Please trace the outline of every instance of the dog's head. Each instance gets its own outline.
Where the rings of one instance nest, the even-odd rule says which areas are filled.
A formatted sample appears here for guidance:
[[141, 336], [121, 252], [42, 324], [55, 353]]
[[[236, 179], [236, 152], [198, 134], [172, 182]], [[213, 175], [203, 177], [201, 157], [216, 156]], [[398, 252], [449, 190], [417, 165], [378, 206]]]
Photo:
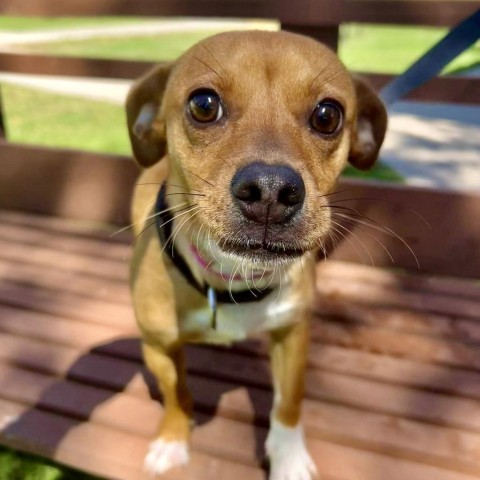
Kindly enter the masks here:
[[360, 79], [352, 77], [332, 51], [312, 39], [289, 33], [252, 31], [223, 33], [206, 39], [193, 47], [174, 63], [157, 67], [135, 83], [127, 99], [127, 117], [134, 156], [143, 168], [161, 161], [169, 163], [169, 184], [183, 187], [172, 191], [185, 193], [170, 197], [172, 203], [188, 202], [199, 206], [192, 222], [203, 227], [222, 252], [258, 263], [287, 261], [319, 248], [330, 228], [331, 218], [326, 195], [333, 190], [337, 178], [348, 161], [358, 168], [367, 169], [374, 163], [385, 134], [386, 114], [384, 107], [370, 87]]

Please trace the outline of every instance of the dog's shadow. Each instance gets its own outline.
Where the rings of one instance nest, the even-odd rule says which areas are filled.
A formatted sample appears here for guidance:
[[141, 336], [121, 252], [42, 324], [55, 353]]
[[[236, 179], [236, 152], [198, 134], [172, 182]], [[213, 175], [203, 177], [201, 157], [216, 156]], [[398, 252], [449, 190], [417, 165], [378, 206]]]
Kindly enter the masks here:
[[[140, 352], [140, 342], [138, 338], [128, 337], [98, 345], [79, 357], [70, 367], [63, 377], [49, 382], [48, 386], [44, 388], [35, 404], [0, 430], [0, 437], [7, 439], [7, 443], [14, 446], [30, 445], [29, 450], [40, 451], [45, 455], [54, 457], [57, 449], [70, 431], [81, 423], [89, 420], [95, 409], [129, 387], [133, 379], [140, 375], [148, 388], [151, 399], [162, 401], [155, 379], [143, 364]], [[250, 412], [238, 412], [230, 411], [227, 416], [253, 423], [255, 434], [255, 456], [258, 464], [266, 468], [264, 460], [264, 444], [268, 419], [265, 418], [266, 401], [271, 403], [272, 395], [270, 389], [241, 383], [237, 384], [226, 378], [201, 377], [201, 373], [195, 371], [195, 354], [206, 357], [209, 349], [224, 350], [218, 347], [190, 346], [187, 349], [187, 363], [193, 367], [189, 369], [187, 380], [189, 384], [194, 384], [191, 389], [194, 402], [194, 422], [197, 427], [209, 422], [215, 417], [223, 395], [241, 387], [246, 389], [252, 408]], [[266, 371], [259, 371], [260, 378], [266, 378], [270, 373], [260, 363], [258, 368]], [[38, 359], [39, 370], [42, 370], [42, 359]], [[41, 449], [35, 447], [35, 442], [41, 442]], [[18, 383], [19, 379], [10, 379], [9, 381]]]

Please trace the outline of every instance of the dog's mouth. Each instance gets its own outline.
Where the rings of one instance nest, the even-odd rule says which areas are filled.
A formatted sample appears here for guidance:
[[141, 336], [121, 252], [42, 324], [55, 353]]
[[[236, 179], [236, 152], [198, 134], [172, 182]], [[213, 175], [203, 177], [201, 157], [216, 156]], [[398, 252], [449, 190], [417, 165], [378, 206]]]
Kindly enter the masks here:
[[256, 263], [287, 263], [299, 258], [305, 254], [308, 249], [286, 243], [280, 242], [232, 240], [227, 239], [219, 243], [221, 249], [226, 253], [236, 255]]
[[287, 266], [305, 254], [307, 249], [285, 243], [273, 242], [263, 242], [241, 239], [224, 239], [217, 241], [210, 240], [207, 244], [190, 245], [191, 252], [199, 265], [206, 271], [226, 281], [260, 281], [269, 279], [275, 274], [278, 266]]

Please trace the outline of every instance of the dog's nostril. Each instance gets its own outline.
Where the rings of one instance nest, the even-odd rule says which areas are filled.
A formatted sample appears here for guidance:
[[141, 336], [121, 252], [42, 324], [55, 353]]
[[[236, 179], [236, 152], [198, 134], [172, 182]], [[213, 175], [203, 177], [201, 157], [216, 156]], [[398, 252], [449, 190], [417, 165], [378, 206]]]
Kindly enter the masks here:
[[302, 202], [304, 198], [305, 193], [303, 189], [297, 188], [290, 186], [286, 186], [279, 191], [278, 198], [278, 202], [286, 206], [294, 206]]
[[262, 196], [262, 192], [259, 186], [254, 184], [240, 184], [234, 186], [233, 191], [236, 198], [242, 201], [247, 202], [257, 202], [261, 200]]

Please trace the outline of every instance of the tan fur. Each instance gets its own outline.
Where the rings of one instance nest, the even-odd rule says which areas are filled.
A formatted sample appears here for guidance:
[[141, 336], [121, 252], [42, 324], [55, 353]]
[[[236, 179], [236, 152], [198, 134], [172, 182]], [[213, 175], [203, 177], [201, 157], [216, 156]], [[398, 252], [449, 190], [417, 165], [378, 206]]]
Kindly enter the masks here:
[[[144, 169], [135, 190], [132, 211], [136, 240], [131, 270], [131, 286], [136, 316], [141, 331], [146, 364], [157, 378], [165, 399], [165, 413], [158, 435], [165, 440], [187, 441], [189, 436], [190, 399], [185, 384], [181, 346], [186, 342], [229, 343], [261, 330], [271, 331], [271, 354], [276, 397], [273, 413], [275, 419], [290, 428], [298, 424], [306, 360], [310, 306], [313, 299], [315, 254], [330, 229], [330, 212], [325, 194], [331, 192], [347, 160], [362, 168], [373, 164], [386, 128], [386, 116], [382, 104], [364, 81], [352, 78], [330, 49], [308, 38], [283, 32], [230, 32], [211, 37], [196, 45], [173, 64], [155, 68], [134, 84], [127, 100], [127, 116], [134, 155]], [[268, 164], [286, 163], [301, 173], [306, 189], [302, 220], [294, 230], [285, 227], [284, 238], [305, 251], [303, 258], [288, 265], [282, 275], [282, 289], [258, 303], [220, 307], [218, 328], [213, 331], [208, 321], [208, 305], [205, 297], [191, 287], [163, 253], [151, 218], [160, 185], [167, 181], [168, 206], [198, 205], [195, 215], [186, 214], [174, 222], [174, 228], [180, 228], [175, 244], [198, 280], [220, 289], [229, 288], [225, 281], [199, 267], [187, 246], [206, 233], [220, 246], [225, 239], [234, 239], [238, 232], [230, 189], [232, 178], [240, 167], [259, 159]], [[186, 103], [190, 93], [198, 88], [210, 88], [219, 93], [228, 110], [225, 120], [206, 127], [195, 126], [186, 116]], [[318, 100], [333, 98], [342, 104], [345, 114], [343, 132], [335, 137], [326, 139], [309, 128], [309, 117]], [[278, 286], [280, 275], [271, 273], [272, 285]], [[201, 193], [202, 197], [190, 196], [181, 192]]]

